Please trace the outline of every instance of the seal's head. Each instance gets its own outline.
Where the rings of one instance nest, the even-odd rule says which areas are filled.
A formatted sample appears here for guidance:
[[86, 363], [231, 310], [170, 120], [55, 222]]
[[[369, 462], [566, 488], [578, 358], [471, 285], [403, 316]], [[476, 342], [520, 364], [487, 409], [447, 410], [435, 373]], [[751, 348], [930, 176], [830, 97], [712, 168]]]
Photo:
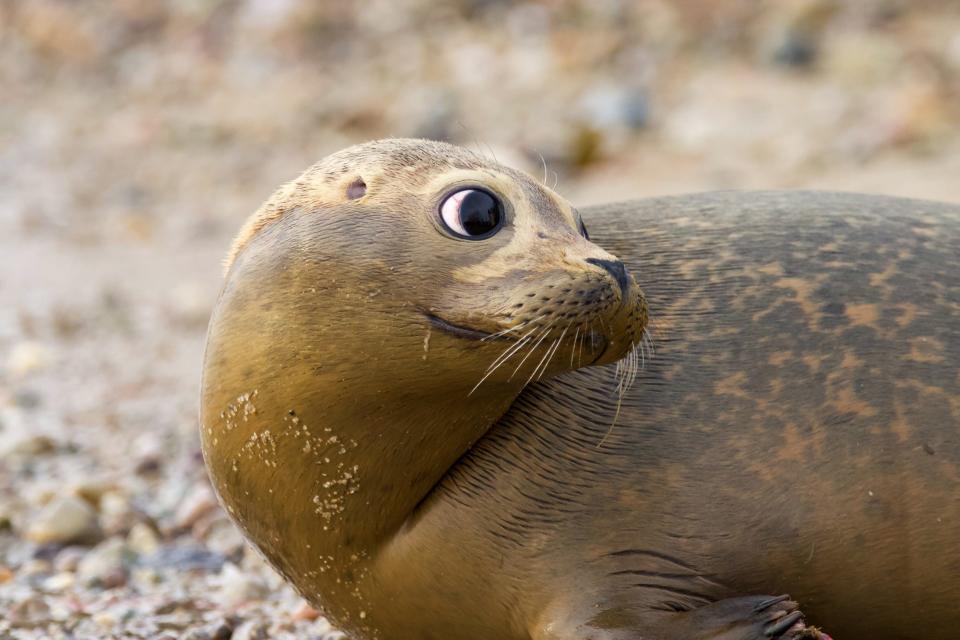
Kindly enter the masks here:
[[[578, 212], [558, 195], [528, 175], [449, 144], [420, 140], [392, 139], [355, 146], [329, 156], [280, 190], [250, 219], [235, 242], [228, 259], [228, 281], [263, 260], [297, 273], [286, 295], [298, 297], [306, 317], [300, 319], [313, 345], [339, 334], [337, 347], [354, 354], [365, 352], [360, 362], [376, 363], [385, 373], [394, 366], [411, 374], [415, 361], [428, 363], [432, 372], [472, 387], [485, 377], [484, 386], [520, 382], [584, 365], [609, 363], [620, 359], [639, 344], [647, 318], [643, 294], [621, 261], [591, 242]], [[398, 371], [388, 371], [396, 381], [407, 384]], [[297, 239], [278, 243], [277, 237]]]
[[201, 440], [211, 478], [230, 514], [267, 558], [305, 594], [347, 628], [362, 629], [373, 620], [363, 601], [377, 590], [377, 559], [390, 540], [428, 508], [431, 493], [471, 445], [501, 417], [529, 381], [582, 366], [617, 361], [639, 344], [647, 317], [643, 295], [621, 262], [590, 241], [575, 209], [529, 176], [448, 144], [415, 140], [387, 140], [354, 147], [330, 156], [281, 189], [247, 223], [230, 252], [224, 287], [211, 319], [205, 355], [201, 409]]

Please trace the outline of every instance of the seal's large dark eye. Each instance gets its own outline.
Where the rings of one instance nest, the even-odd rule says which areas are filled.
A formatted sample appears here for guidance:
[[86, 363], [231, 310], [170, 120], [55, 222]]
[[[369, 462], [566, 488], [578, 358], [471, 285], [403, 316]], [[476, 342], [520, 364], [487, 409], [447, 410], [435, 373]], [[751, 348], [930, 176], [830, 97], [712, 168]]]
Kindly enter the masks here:
[[498, 199], [488, 192], [477, 189], [465, 189], [453, 193], [446, 198], [440, 208], [441, 218], [446, 227], [456, 235], [472, 239], [481, 239], [491, 236], [501, 225], [504, 217], [502, 205]]

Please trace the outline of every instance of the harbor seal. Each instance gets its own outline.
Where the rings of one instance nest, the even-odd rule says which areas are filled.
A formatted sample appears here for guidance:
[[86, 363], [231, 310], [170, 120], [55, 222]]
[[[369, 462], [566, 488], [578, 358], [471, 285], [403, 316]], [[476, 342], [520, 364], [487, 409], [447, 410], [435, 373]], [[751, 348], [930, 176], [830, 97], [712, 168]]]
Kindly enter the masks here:
[[202, 382], [201, 441], [211, 479], [228, 512], [264, 557], [354, 639], [755, 640], [835, 637], [944, 640], [955, 637], [960, 613], [960, 207], [913, 200], [830, 193], [724, 193], [658, 198], [577, 210], [533, 178], [450, 144], [390, 139], [354, 147], [330, 156], [278, 191], [247, 223], [231, 249], [225, 283], [210, 323]]

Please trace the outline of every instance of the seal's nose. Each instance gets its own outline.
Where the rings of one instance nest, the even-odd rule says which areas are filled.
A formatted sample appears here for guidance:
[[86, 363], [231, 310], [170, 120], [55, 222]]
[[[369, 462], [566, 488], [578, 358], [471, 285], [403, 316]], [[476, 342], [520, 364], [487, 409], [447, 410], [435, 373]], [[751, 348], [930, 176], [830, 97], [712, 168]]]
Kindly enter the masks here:
[[620, 287], [623, 297], [626, 297], [630, 284], [626, 268], [622, 261], [616, 260], [608, 260], [593, 258], [587, 258], [586, 262], [600, 267], [604, 269], [612, 275]]

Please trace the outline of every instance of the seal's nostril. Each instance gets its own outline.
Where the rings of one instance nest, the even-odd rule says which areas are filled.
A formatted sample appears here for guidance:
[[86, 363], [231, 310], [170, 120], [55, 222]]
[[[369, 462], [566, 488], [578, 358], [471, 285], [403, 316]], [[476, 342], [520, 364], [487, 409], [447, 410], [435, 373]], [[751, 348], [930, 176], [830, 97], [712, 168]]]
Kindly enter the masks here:
[[607, 260], [592, 258], [587, 258], [586, 262], [600, 267], [604, 269], [612, 275], [618, 284], [625, 297], [629, 289], [629, 281], [625, 265], [620, 260]]

